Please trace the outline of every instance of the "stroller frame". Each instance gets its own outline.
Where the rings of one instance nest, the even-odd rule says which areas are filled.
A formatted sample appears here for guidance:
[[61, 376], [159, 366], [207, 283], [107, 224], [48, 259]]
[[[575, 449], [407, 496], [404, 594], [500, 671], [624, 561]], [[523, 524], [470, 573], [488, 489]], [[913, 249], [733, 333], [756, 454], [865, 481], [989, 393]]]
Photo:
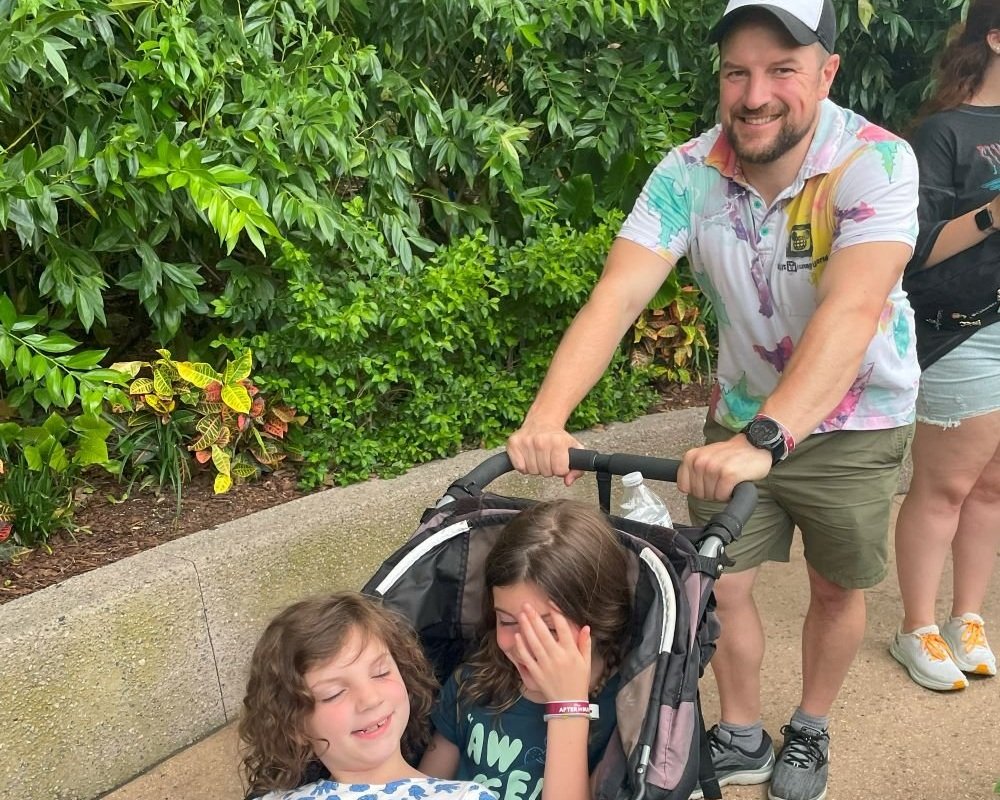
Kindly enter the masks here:
[[[751, 482], [738, 485], [729, 504], [703, 528], [668, 529], [615, 517], [610, 520], [643, 572], [636, 588], [660, 604], [642, 620], [642, 636], [634, 650], [636, 687], [649, 687], [650, 699], [638, 724], [633, 718], [626, 727], [619, 712], [619, 727], [597, 769], [595, 800], [686, 800], [699, 783], [708, 799], [722, 797], [712, 767], [696, 685], [711, 655], [718, 632], [711, 589], [727, 563], [724, 546], [737, 539], [756, 504], [757, 490]], [[492, 456], [452, 484], [433, 508], [428, 509], [412, 538], [387, 559], [362, 590], [411, 620], [442, 682], [446, 679], [475, 639], [481, 595], [465, 588], [481, 580], [481, 566], [490, 547], [475, 538], [476, 530], [498, 530], [509, 519], [535, 502], [485, 493], [486, 486], [513, 468], [506, 452]], [[587, 450], [570, 450], [570, 469], [596, 472], [600, 508], [609, 514], [612, 476], [639, 470], [649, 479], [675, 482], [680, 461], [627, 454], [603, 454]], [[677, 754], [685, 763], [669, 763], [671, 754]], [[648, 617], [661, 609], [662, 616]], [[407, 586], [410, 576], [417, 585]], [[663, 733], [677, 727], [681, 732]]]

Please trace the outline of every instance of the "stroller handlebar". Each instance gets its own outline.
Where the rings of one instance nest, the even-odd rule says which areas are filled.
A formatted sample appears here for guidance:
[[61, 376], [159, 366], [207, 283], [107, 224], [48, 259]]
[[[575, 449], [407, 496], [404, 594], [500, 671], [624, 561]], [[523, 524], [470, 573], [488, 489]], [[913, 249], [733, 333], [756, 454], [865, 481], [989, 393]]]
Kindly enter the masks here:
[[[680, 460], [628, 454], [603, 454], [596, 451], [580, 449], [569, 449], [570, 469], [591, 472], [600, 472], [616, 475], [623, 475], [639, 470], [646, 478], [670, 482], [676, 482]], [[704, 538], [717, 537], [725, 544], [737, 539], [757, 504], [757, 490], [752, 482], [746, 481], [737, 485], [730, 500], [724, 510], [713, 516], [704, 529]], [[486, 459], [466, 475], [452, 483], [446, 495], [453, 498], [472, 495], [483, 489], [498, 478], [514, 469], [508, 454], [501, 452]]]

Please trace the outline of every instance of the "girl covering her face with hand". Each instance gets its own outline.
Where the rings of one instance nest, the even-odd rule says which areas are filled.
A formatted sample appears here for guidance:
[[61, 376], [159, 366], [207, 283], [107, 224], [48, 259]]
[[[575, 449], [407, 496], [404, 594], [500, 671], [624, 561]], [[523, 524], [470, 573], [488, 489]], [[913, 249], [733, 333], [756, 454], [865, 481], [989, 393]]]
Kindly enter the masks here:
[[[380, 800], [419, 797], [429, 800], [492, 800], [492, 796], [477, 784], [428, 778], [408, 763], [429, 741], [428, 716], [437, 684], [414, 633], [404, 621], [360, 593], [342, 592], [297, 602], [277, 615], [266, 628], [253, 653], [239, 734], [244, 746], [243, 766], [252, 796], [264, 795], [267, 800], [306, 800], [320, 796], [328, 800], [355, 800], [376, 795]], [[330, 778], [300, 786], [303, 774], [328, 772]]]
[[537, 505], [519, 514], [502, 531], [485, 564], [484, 639], [478, 651], [446, 683], [432, 718], [436, 733], [420, 767], [431, 775], [476, 780], [503, 800], [580, 800], [590, 797], [589, 775], [613, 733], [616, 721], [614, 698], [619, 683], [616, 671], [631, 616], [631, 596], [626, 553], [603, 513], [580, 502], [561, 500]]

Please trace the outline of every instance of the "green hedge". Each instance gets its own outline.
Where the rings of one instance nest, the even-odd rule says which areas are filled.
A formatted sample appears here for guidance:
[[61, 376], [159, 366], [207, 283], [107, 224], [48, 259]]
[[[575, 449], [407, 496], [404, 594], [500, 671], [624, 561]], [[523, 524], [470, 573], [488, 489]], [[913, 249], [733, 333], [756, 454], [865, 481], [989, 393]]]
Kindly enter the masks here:
[[[271, 273], [272, 256], [286, 239], [333, 269], [410, 268], [453, 236], [482, 229], [514, 240], [530, 232], [538, 218], [556, 212], [584, 226], [635, 190], [655, 156], [689, 132], [682, 88], [660, 70], [655, 56], [668, 4], [662, 0], [622, 0], [607, 7], [589, 2], [401, 2], [258, 0], [245, 7], [219, 0], [0, 0], [0, 142], [0, 245], [20, 311], [49, 305], [109, 343], [149, 333], [162, 344], [187, 346], [216, 329], [266, 322], [282, 278]], [[359, 234], [349, 207], [356, 197], [383, 236], [377, 244]]]
[[[298, 440], [306, 459], [305, 480], [312, 484], [327, 476], [342, 484], [375, 475], [392, 475], [416, 463], [455, 453], [460, 447], [497, 445], [520, 422], [546, 370], [555, 344], [590, 291], [621, 219], [620, 214], [584, 233], [554, 223], [540, 226], [536, 238], [515, 246], [492, 245], [481, 231], [440, 250], [420, 271], [410, 275], [388, 268], [364, 280], [343, 272], [328, 277], [300, 252], [288, 246], [279, 262], [288, 272], [289, 296], [284, 303], [282, 324], [248, 339], [261, 364], [259, 383], [267, 390], [276, 391], [311, 421]], [[643, 370], [630, 370], [624, 350], [614, 359], [611, 369], [576, 412], [571, 423], [577, 428], [643, 414], [653, 397]]]

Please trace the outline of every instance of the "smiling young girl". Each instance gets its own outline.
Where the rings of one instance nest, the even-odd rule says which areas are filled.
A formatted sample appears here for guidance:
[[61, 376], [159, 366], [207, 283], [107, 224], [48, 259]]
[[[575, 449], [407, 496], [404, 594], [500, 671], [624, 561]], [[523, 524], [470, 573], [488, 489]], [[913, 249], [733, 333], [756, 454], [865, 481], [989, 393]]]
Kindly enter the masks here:
[[[429, 800], [492, 800], [492, 795], [478, 784], [426, 777], [406, 760], [416, 756], [429, 740], [428, 716], [437, 684], [414, 634], [405, 622], [360, 593], [342, 592], [297, 602], [277, 615], [266, 628], [253, 653], [239, 734], [244, 744], [243, 766], [252, 796], [275, 800], [305, 800], [319, 796], [331, 800], [355, 800], [376, 795], [380, 800], [420, 797]], [[300, 787], [302, 774], [328, 773], [330, 777]]]
[[503, 529], [485, 564], [484, 637], [480, 649], [446, 683], [432, 718], [436, 731], [420, 768], [431, 775], [476, 780], [505, 800], [590, 800], [589, 775], [609, 740], [616, 723], [614, 699], [619, 682], [616, 671], [632, 611], [626, 555], [607, 519], [597, 510], [576, 501], [561, 500], [537, 505], [520, 514]]

